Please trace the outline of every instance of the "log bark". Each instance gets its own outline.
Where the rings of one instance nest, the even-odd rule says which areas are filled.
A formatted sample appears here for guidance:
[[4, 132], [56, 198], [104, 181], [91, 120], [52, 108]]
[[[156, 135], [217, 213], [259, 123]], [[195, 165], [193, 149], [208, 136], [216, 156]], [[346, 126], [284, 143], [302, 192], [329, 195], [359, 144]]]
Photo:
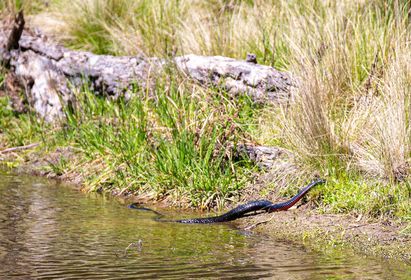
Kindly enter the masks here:
[[288, 158], [292, 156], [289, 152], [281, 148], [277, 147], [262, 146], [247, 144], [240, 144], [235, 147], [236, 156], [241, 157], [245, 156], [253, 162], [257, 164], [260, 168], [269, 169], [276, 165], [279, 159], [284, 158]]
[[[143, 88], [149, 87], [160, 73], [171, 64], [189, 78], [204, 86], [222, 87], [234, 95], [241, 93], [248, 93], [253, 100], [260, 102], [275, 102], [289, 97], [291, 88], [296, 84], [290, 74], [278, 71], [271, 67], [220, 56], [209, 56], [187, 55], [168, 60], [156, 58], [146, 58], [134, 56], [125, 56], [121, 57], [106, 55], [96, 55], [90, 52], [69, 50], [51, 41], [45, 36], [25, 30], [22, 34], [14, 31], [10, 32], [8, 26], [1, 26], [0, 31], [0, 60], [10, 65], [10, 70], [16, 75], [26, 94], [29, 103], [36, 112], [47, 121], [52, 121], [63, 116], [63, 106], [73, 100], [75, 90], [86, 81], [93, 91], [97, 94], [117, 97], [123, 95], [129, 97], [132, 92], [132, 87], [136, 85]], [[19, 39], [16, 45], [16, 35], [22, 35]]]

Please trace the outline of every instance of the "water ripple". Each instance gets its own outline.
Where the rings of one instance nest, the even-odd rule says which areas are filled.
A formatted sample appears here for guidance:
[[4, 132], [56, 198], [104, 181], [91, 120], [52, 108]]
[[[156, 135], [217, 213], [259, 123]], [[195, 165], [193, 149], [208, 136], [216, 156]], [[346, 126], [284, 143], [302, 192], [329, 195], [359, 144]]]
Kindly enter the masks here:
[[[0, 196], [2, 200], [0, 204], [0, 279], [199, 279], [351, 279], [410, 279], [410, 268], [387, 262], [356, 256], [348, 253], [332, 255], [324, 255], [308, 251], [304, 248], [283, 242], [278, 242], [258, 236], [240, 233], [224, 225], [184, 225], [153, 222], [151, 214], [132, 211], [114, 201], [95, 195], [86, 196], [64, 186], [57, 186], [43, 179], [0, 175]], [[138, 240], [142, 242], [141, 248], [127, 247]]]

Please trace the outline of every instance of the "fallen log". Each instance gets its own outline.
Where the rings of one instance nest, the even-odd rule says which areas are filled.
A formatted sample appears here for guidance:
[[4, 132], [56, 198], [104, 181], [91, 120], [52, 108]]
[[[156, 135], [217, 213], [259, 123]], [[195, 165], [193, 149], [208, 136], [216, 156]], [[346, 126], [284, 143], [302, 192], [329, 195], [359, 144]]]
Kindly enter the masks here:
[[133, 56], [124, 56], [96, 55], [90, 52], [69, 50], [51, 41], [44, 35], [26, 29], [22, 32], [24, 25], [24, 20], [20, 15], [11, 25], [16, 27], [11, 29], [9, 25], [0, 26], [0, 61], [5, 65], [9, 65], [11, 71], [23, 87], [29, 103], [34, 110], [47, 121], [52, 121], [63, 116], [62, 110], [64, 105], [74, 100], [74, 90], [81, 86], [86, 81], [91, 90], [98, 94], [117, 97], [123, 95], [128, 96], [133, 93], [132, 88], [135, 84], [143, 88], [150, 87], [157, 76], [167, 67], [171, 65], [191, 79], [204, 86], [222, 87], [232, 94], [246, 93], [254, 100], [260, 102], [275, 102], [289, 97], [291, 88], [295, 84], [290, 74], [278, 71], [272, 67], [256, 64], [254, 60], [242, 61], [220, 56], [208, 56], [188, 55], [176, 57], [171, 60]]
[[284, 149], [277, 147], [261, 146], [249, 144], [239, 144], [235, 147], [234, 151], [237, 157], [241, 157], [246, 156], [250, 160], [256, 164], [263, 169], [269, 169], [278, 164], [278, 160], [283, 159], [288, 159], [292, 157], [291, 153]]

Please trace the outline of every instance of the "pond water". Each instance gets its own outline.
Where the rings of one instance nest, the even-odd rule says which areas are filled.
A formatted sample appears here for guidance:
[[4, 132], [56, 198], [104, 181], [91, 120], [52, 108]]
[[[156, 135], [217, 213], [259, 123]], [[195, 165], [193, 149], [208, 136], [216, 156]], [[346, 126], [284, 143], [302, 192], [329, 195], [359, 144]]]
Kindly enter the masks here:
[[411, 279], [411, 268], [400, 263], [383, 261], [376, 259], [363, 257], [340, 251], [329, 255], [312, 252], [302, 247], [241, 231], [235, 229], [232, 224], [196, 225], [161, 223], [152, 220], [153, 214], [149, 212], [131, 210], [116, 200], [95, 194], [86, 195], [67, 186], [57, 184], [56, 182], [34, 177], [0, 173], [0, 279], [188, 279], [192, 278], [213, 279]]

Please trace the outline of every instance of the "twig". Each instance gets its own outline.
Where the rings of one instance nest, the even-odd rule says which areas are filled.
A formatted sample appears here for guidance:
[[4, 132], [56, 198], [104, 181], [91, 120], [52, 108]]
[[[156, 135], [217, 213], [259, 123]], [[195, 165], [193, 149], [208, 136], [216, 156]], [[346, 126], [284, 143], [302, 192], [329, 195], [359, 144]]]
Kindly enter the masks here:
[[275, 216], [276, 215], [272, 215], [271, 218], [268, 219], [264, 221], [261, 221], [246, 227], [245, 230], [249, 230], [253, 229], [258, 226], [262, 224], [268, 223], [269, 222], [273, 220]]
[[345, 230], [349, 230], [362, 227], [367, 226], [375, 225], [379, 223], [378, 222], [374, 222], [376, 223], [366, 224], [368, 223], [364, 224], [351, 226], [347, 228], [343, 229]]
[[39, 143], [34, 143], [27, 145], [23, 146], [19, 146], [15, 147], [7, 148], [1, 151], [0, 150], [0, 154], [3, 154], [16, 151], [24, 150], [33, 148], [39, 145]]
[[121, 258], [127, 257], [128, 252], [130, 248], [136, 247], [138, 252], [140, 252], [142, 249], [142, 243], [143, 243], [141, 239], [140, 238], [137, 242], [133, 242], [128, 245], [124, 250], [124, 252], [122, 256], [120, 256], [117, 254], [116, 253], [117, 257], [123, 257]]

